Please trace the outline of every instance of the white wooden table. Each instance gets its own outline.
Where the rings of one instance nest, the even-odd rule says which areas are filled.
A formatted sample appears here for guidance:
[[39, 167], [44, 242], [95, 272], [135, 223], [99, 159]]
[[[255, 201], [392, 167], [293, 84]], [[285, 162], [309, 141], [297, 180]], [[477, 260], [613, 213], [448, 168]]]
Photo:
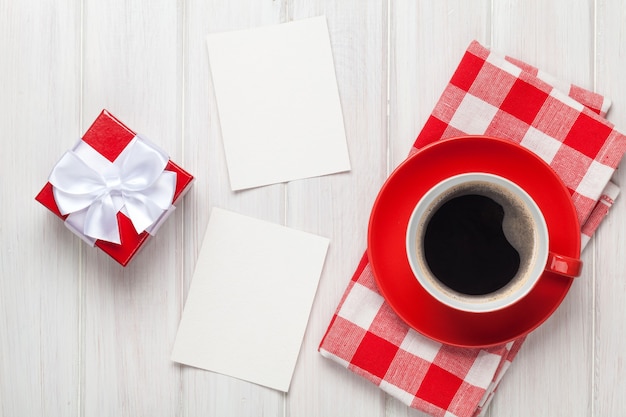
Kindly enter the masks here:
[[[626, 41], [626, 6], [619, 0], [477, 0], [473, 1], [381, 0], [111, 0], [0, 0], [0, 174], [2, 187], [0, 209], [0, 416], [222, 416], [422, 416], [360, 378], [319, 356], [317, 346], [364, 248], [370, 206], [386, 176], [405, 156], [470, 41], [476, 39], [494, 49], [522, 59], [560, 77], [610, 96], [615, 101], [608, 118], [626, 127]], [[169, 356], [212, 205], [329, 237], [331, 244], [289, 394], [284, 394], [228, 377], [174, 364]], [[205, 40], [207, 33], [274, 24], [323, 14], [327, 16], [352, 166], [351, 172], [232, 193], [229, 189], [217, 110], [210, 77]], [[557, 312], [529, 338], [502, 383], [488, 416], [626, 416], [626, 198], [622, 196], [584, 253], [585, 270]], [[172, 159], [198, 177], [192, 190], [148, 247], [124, 270], [99, 251], [86, 246], [34, 200], [56, 160], [85, 130], [104, 107], [169, 151]], [[620, 170], [614, 181], [626, 187], [626, 171]]]

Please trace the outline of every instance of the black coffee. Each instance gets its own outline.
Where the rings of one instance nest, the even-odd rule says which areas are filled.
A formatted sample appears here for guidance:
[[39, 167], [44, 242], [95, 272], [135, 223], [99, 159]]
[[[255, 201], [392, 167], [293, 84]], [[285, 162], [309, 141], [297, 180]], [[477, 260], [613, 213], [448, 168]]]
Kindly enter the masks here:
[[446, 202], [434, 212], [426, 227], [424, 238], [424, 255], [427, 263], [434, 276], [449, 288], [461, 293], [471, 295], [484, 295], [502, 288], [514, 278], [520, 266], [520, 256], [517, 250], [509, 243], [502, 229], [504, 214], [504, 208], [491, 198], [480, 195], [471, 194], [455, 197]]

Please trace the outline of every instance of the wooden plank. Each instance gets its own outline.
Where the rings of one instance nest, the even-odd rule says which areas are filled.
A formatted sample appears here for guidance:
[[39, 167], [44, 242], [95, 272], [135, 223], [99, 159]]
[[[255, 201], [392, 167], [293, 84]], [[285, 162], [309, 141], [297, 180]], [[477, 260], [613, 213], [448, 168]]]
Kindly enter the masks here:
[[[621, 101], [626, 89], [622, 79], [624, 7], [618, 0], [586, 0], [581, 2], [500, 0], [417, 2], [406, 0], [371, 2], [319, 0], [253, 1], [153, 1], [127, 2], [0, 0], [0, 92], [0, 129], [4, 134], [0, 165], [3, 196], [0, 215], [0, 416], [29, 415], [273, 416], [306, 415], [423, 416], [317, 353], [317, 345], [364, 249], [368, 213], [378, 189], [391, 170], [403, 160], [470, 40], [475, 39], [582, 86], [592, 87], [616, 100], [608, 117], [619, 125], [626, 109]], [[168, 359], [212, 205], [330, 237], [331, 246], [289, 395], [225, 376], [175, 364]], [[212, 88], [205, 39], [208, 33], [272, 24], [324, 14], [328, 19], [352, 165], [351, 172], [233, 193], [228, 183], [218, 113]], [[626, 201], [621, 196], [584, 255], [585, 272], [554, 316], [529, 338], [499, 389], [488, 415], [548, 415], [593, 416], [622, 415], [626, 411], [625, 322], [623, 264]], [[168, 151], [173, 159], [198, 177], [192, 191], [152, 241], [126, 270], [97, 250], [87, 247], [33, 199], [58, 158], [86, 129], [103, 107]], [[619, 171], [614, 180], [626, 185], [625, 172]]]
[[[509, 416], [548, 415], [591, 416], [591, 365], [593, 361], [592, 345], [594, 265], [592, 245], [583, 254], [584, 267], [582, 278], [576, 281], [563, 303], [550, 319], [529, 336], [519, 355], [504, 378], [490, 410], [492, 416], [505, 414]], [[575, 6], [566, 1], [543, 2], [539, 1], [513, 2], [497, 2], [493, 3], [492, 31], [493, 49], [526, 61], [555, 76], [588, 88], [592, 88], [593, 28], [593, 9], [591, 1], [582, 2]]]
[[[280, 23], [283, 11], [281, 2], [238, 1], [232, 2], [192, 0], [184, 3], [185, 24], [183, 28], [184, 44], [184, 163], [197, 177], [194, 189], [182, 208], [185, 218], [184, 233], [185, 247], [183, 271], [182, 299], [186, 298], [198, 254], [202, 244], [211, 208], [215, 206], [276, 223], [284, 223], [284, 185], [275, 185], [232, 193], [229, 183], [219, 122], [218, 111], [210, 73], [206, 41], [206, 36], [210, 33], [241, 29]], [[183, 407], [185, 415], [228, 416], [283, 416], [285, 394], [230, 377], [194, 368], [176, 365], [183, 375]]]
[[[626, 172], [620, 168], [614, 177], [615, 182], [621, 186], [622, 192], [596, 236], [595, 255], [595, 290], [594, 353], [593, 416], [625, 415], [626, 411], [626, 399], [623, 394], [626, 390], [626, 310], [624, 299], [626, 292], [626, 281], [624, 277], [624, 253], [626, 253], [626, 243], [624, 236], [626, 229], [626, 201], [624, 186], [626, 182]], [[626, 53], [626, 46], [622, 40], [625, 22], [626, 8], [623, 2], [615, 0], [603, 0], [597, 2], [596, 31], [596, 64], [595, 83], [597, 91], [613, 99], [614, 103], [608, 117], [624, 132], [626, 85], [622, 70]]]
[[46, 182], [51, 169], [66, 149], [73, 145], [79, 133], [80, 65], [80, 4], [76, 1], [11, 2], [2, 0], [0, 4], [0, 92], [0, 128], [3, 137], [0, 158], [1, 193], [0, 216], [0, 340], [0, 416], [78, 415], [78, 358], [79, 352], [78, 335], [79, 265], [81, 242], [64, 227], [64, 223], [33, 199]]
[[490, 1], [469, 2], [457, 1], [431, 2], [415, 2], [407, 0], [391, 2], [390, 95], [389, 111], [390, 115], [389, 129], [390, 133], [390, 171], [407, 157], [410, 148], [450, 79], [464, 52], [472, 40], [477, 40], [485, 45], [489, 43]]
[[387, 128], [386, 123], [387, 59], [387, 2], [333, 1], [294, 1], [289, 18], [295, 20], [324, 14], [327, 19], [351, 163], [351, 172], [291, 182], [287, 189], [287, 225], [330, 238], [330, 247], [300, 354], [291, 389], [287, 397], [286, 414], [296, 416], [353, 415], [364, 416], [382, 416], [384, 409], [384, 394], [376, 386], [320, 355], [317, 349], [340, 299], [366, 247], [366, 235], [369, 210], [376, 194], [386, 175]]
[[[490, 1], [467, 2], [461, 1], [427, 2], [416, 2], [408, 0], [391, 1], [390, 17], [389, 122], [389, 173], [406, 158], [411, 147], [451, 77], [465, 50], [472, 40], [477, 40], [484, 44], [489, 43]], [[411, 416], [426, 416], [426, 414], [409, 408], [396, 399], [388, 396], [385, 415], [390, 417]]]
[[[83, 354], [82, 367], [83, 397], [83, 415], [129, 415], [172, 416], [180, 413], [181, 371], [169, 361], [181, 306], [183, 211], [177, 210], [127, 268], [122, 268], [100, 251], [85, 250], [82, 316]], [[87, 128], [103, 108], [108, 109], [132, 129], [141, 133], [168, 152], [173, 160], [182, 162], [181, 110], [182, 60], [182, 10], [176, 2], [154, 1], [127, 2], [119, 0], [110, 2], [85, 1], [83, 27], [84, 38], [83, 53], [84, 82], [83, 129]]]

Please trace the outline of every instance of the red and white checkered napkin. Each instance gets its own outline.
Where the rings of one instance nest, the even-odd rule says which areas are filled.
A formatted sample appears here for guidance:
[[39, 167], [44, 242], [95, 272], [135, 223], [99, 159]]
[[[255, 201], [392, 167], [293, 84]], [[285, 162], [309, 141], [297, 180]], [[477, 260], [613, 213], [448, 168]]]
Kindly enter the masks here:
[[[564, 84], [522, 62], [493, 53], [474, 41], [464, 55], [450, 82], [418, 137], [411, 152], [439, 139], [470, 134], [482, 134], [510, 139], [533, 151], [548, 163], [562, 179], [570, 191], [582, 229], [582, 244], [586, 244], [608, 211], [619, 190], [609, 179], [626, 150], [626, 137], [614, 129], [611, 123], [603, 118], [610, 105], [602, 96], [569, 84]], [[347, 288], [319, 348], [321, 354], [375, 383], [386, 392], [410, 406], [436, 416], [466, 417], [480, 415], [489, 403], [500, 380], [521, 346], [524, 338], [500, 346], [482, 349], [461, 348], [443, 345], [417, 333], [398, 318], [379, 293], [366, 256], [364, 256]]]

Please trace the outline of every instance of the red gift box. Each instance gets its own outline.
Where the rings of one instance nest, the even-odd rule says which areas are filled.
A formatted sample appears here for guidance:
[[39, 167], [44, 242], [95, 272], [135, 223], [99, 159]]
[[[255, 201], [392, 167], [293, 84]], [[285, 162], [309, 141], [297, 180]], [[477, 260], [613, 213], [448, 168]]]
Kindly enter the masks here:
[[[182, 197], [192, 184], [194, 177], [167, 158], [163, 172], [169, 171], [175, 174], [175, 184], [172, 201], [169, 209], [163, 211], [157, 220], [147, 228], [139, 233], [136, 227], [124, 210], [117, 211], [115, 215], [119, 232], [119, 244], [101, 239], [93, 239], [74, 227], [67, 225], [70, 229], [85, 241], [98, 247], [109, 255], [123, 266], [126, 266], [133, 257], [160, 225], [174, 208], [174, 204]], [[149, 151], [158, 154], [163, 152], [155, 146], [139, 137], [132, 131], [104, 109], [87, 131], [75, 149], [79, 146], [92, 149], [112, 163], [116, 161], [131, 142], [141, 140]], [[70, 213], [63, 214], [55, 197], [55, 188], [49, 181], [35, 198], [38, 201], [59, 217], [66, 221]], [[88, 162], [84, 165], [92, 167]]]

